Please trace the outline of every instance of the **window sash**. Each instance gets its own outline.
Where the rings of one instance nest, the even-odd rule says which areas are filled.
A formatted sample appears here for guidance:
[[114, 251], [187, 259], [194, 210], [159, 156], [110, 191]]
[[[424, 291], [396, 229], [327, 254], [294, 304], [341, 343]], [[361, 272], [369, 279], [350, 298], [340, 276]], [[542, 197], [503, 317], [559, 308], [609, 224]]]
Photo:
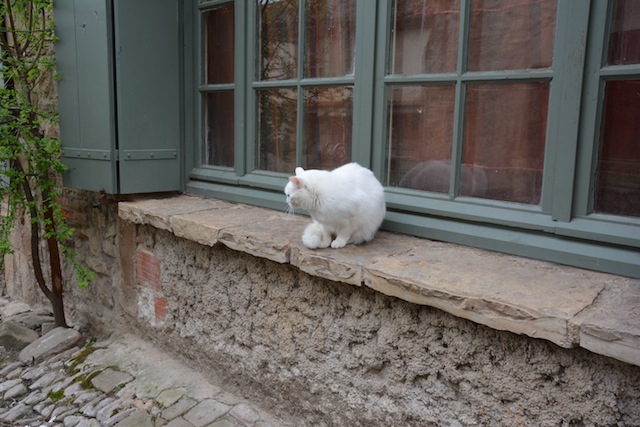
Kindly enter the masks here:
[[[495, 83], [503, 81], [534, 82], [550, 82], [549, 100], [541, 200], [537, 206], [459, 196], [452, 200], [451, 194], [439, 194], [395, 187], [386, 187], [388, 212], [387, 229], [433, 238], [442, 238], [444, 229], [456, 230], [455, 237], [446, 240], [527, 255], [527, 246], [532, 256], [539, 256], [534, 243], [522, 243], [524, 250], [509, 240], [532, 231], [567, 253], [574, 251], [552, 236], [582, 239], [589, 248], [596, 248], [602, 243], [620, 245], [621, 250], [640, 247], [639, 219], [591, 213], [591, 179], [595, 166], [604, 81], [609, 78], [639, 78], [640, 70], [635, 64], [602, 67], [609, 21], [595, 18], [610, 15], [607, 0], [590, 0], [591, 8], [582, 0], [558, 1], [552, 67], [548, 69], [470, 72], [459, 68], [453, 73], [403, 76], [387, 74], [387, 56], [390, 52], [390, 38], [387, 33], [390, 26], [392, 0], [378, 0], [373, 8], [371, 0], [358, 0], [357, 7], [355, 76], [313, 79], [302, 78], [285, 81], [255, 81], [254, 76], [256, 27], [256, 8], [254, 2], [236, 1], [236, 12], [235, 161], [233, 169], [203, 166], [198, 153], [194, 153], [192, 164], [187, 165], [191, 180], [187, 187], [190, 192], [283, 209], [282, 189], [289, 174], [256, 170], [256, 91], [260, 89], [294, 87], [353, 85], [353, 133], [352, 160], [371, 168], [379, 178], [386, 174], [387, 100], [389, 88], [395, 85], [425, 85], [453, 84], [455, 88], [454, 164], [460, 164], [464, 131], [463, 110], [466, 86], [475, 83]], [[457, 63], [460, 68], [469, 53], [465, 31], [460, 31]], [[471, 0], [461, 0], [461, 22], [465, 29], [469, 27]], [[196, 95], [194, 102], [195, 129], [201, 129], [201, 107]], [[579, 254], [577, 248], [574, 255], [566, 255], [569, 263], [580, 264], [580, 259], [595, 249]], [[197, 78], [200, 93], [224, 88], [201, 84], [202, 79]], [[199, 73], [202, 50], [196, 48], [195, 73]], [[225, 2], [204, 2], [200, 9]], [[607, 262], [616, 266], [629, 260], [616, 263], [613, 254]], [[196, 44], [200, 38], [201, 29], [194, 31]], [[489, 237], [492, 230], [504, 237]], [[297, 156], [302, 157], [302, 147], [297, 147]], [[467, 227], [463, 224], [486, 224]], [[443, 221], [452, 223], [444, 228]], [[584, 58], [585, 63], [574, 58]]]

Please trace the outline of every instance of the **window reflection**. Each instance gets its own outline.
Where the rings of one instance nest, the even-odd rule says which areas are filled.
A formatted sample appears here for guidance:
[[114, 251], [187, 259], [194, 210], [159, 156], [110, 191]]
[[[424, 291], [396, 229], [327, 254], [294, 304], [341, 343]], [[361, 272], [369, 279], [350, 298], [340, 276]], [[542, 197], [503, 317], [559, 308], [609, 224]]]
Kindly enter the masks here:
[[203, 15], [206, 34], [205, 44], [206, 46], [206, 84], [215, 84], [232, 83], [234, 80], [234, 6], [230, 4], [207, 11]]
[[298, 28], [298, 0], [258, 0], [259, 16], [259, 53], [258, 76], [259, 80], [283, 80], [296, 78], [297, 72]]
[[550, 68], [552, 60], [557, 0], [473, 0], [472, 5], [469, 44], [468, 70], [473, 71], [508, 70], [543, 68]]
[[391, 89], [390, 98], [390, 122], [389, 173], [388, 185], [444, 193], [449, 193], [450, 169], [454, 123], [455, 87], [451, 85], [413, 86], [396, 86]]
[[280, 172], [292, 172], [296, 166], [296, 128], [297, 106], [297, 91], [293, 89], [274, 89], [258, 91], [258, 119], [259, 133], [258, 137], [259, 155], [259, 169]]
[[434, 1], [414, 0], [399, 0], [395, 2], [392, 48], [390, 71], [394, 74], [418, 74], [448, 72], [456, 71], [460, 12], [459, 0], [438, 0]]
[[354, 74], [355, 64], [355, 47], [356, 0], [307, 0], [306, 6], [305, 26], [306, 30], [305, 63], [305, 77], [334, 77]]
[[598, 212], [632, 216], [640, 216], [640, 120], [640, 80], [632, 81], [615, 81], [607, 82], [603, 116], [603, 126], [596, 184], [594, 210]]
[[313, 88], [305, 91], [304, 107], [305, 119], [305, 136], [304, 140], [305, 160], [306, 167], [311, 168], [332, 169], [351, 161], [352, 121], [352, 89], [348, 87], [332, 87], [330, 88]]
[[473, 172], [461, 175], [461, 195], [530, 204], [538, 204], [541, 196], [543, 164], [545, 147], [549, 83], [510, 83], [508, 84], [479, 84], [469, 85], [467, 92], [467, 104], [463, 158], [463, 165]]
[[206, 140], [206, 162], [211, 165], [229, 167], [233, 167], [234, 163], [234, 95], [233, 91], [219, 91], [205, 94]]

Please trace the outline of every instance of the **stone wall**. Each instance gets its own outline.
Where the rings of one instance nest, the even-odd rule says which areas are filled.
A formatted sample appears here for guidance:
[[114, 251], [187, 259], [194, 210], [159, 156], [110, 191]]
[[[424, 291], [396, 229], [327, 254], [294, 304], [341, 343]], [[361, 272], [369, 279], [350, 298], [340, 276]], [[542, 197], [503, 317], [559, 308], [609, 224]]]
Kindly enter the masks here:
[[184, 239], [150, 225], [137, 225], [117, 218], [116, 202], [92, 193], [66, 191], [67, 214], [79, 231], [76, 247], [83, 261], [96, 272], [96, 280], [87, 290], [68, 285], [67, 301], [72, 320], [103, 335], [120, 325], [156, 342], [216, 379], [248, 397], [261, 400], [265, 407], [281, 415], [304, 414], [308, 426], [331, 425], [369, 426], [482, 425], [640, 425], [640, 368], [580, 349], [564, 349], [547, 341], [498, 331], [432, 308], [406, 302], [365, 288], [314, 277], [294, 267], [233, 250], [219, 244], [212, 247]]

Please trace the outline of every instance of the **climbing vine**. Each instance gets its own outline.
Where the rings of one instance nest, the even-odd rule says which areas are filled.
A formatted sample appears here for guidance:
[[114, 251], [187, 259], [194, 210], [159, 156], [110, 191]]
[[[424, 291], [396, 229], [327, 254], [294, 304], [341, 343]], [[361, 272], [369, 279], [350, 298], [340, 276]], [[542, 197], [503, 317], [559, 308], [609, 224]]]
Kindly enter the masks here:
[[62, 259], [66, 258], [75, 269], [81, 286], [86, 286], [92, 278], [92, 273], [80, 265], [68, 244], [75, 230], [67, 226], [60, 201], [60, 177], [65, 168], [60, 159], [61, 146], [59, 141], [50, 130], [57, 127], [58, 115], [54, 108], [42, 106], [42, 90], [55, 76], [55, 62], [52, 49], [55, 35], [52, 16], [53, 0], [0, 0], [0, 200], [2, 212], [0, 219], [0, 255], [14, 251], [9, 235], [18, 221], [30, 225], [30, 248], [33, 271], [39, 288], [51, 303], [56, 326], [67, 326], [64, 310]]

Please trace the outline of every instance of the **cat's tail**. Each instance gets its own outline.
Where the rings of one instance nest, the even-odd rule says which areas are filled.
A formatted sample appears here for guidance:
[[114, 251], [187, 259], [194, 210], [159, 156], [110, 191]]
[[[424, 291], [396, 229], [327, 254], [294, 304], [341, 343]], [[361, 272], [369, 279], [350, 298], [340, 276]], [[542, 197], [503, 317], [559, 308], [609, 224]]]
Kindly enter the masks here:
[[330, 246], [332, 239], [332, 237], [321, 224], [313, 220], [305, 229], [302, 236], [302, 241], [305, 246], [311, 249], [326, 248]]

